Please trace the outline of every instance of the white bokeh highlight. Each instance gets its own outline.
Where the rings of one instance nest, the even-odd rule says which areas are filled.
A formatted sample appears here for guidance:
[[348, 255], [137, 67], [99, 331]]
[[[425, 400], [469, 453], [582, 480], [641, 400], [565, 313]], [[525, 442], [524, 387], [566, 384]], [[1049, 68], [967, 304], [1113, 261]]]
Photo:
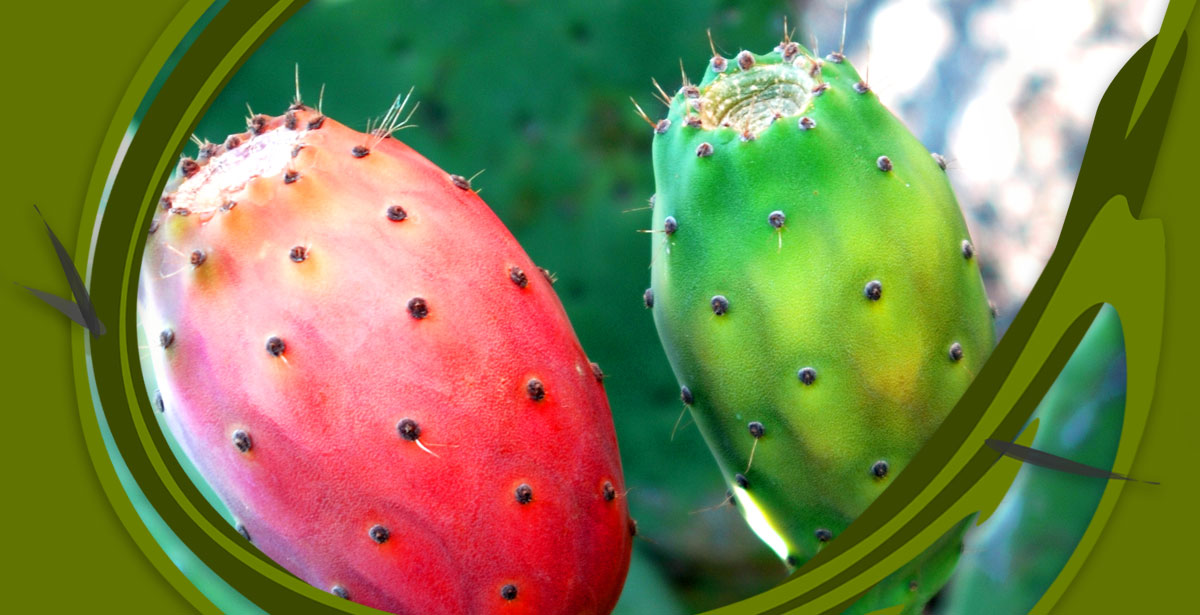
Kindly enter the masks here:
[[826, 0], [804, 4], [805, 28], [820, 37], [823, 53], [838, 46], [845, 6], [851, 23], [844, 51], [862, 74], [868, 74], [873, 91], [932, 149], [947, 157], [949, 177], [965, 215], [984, 270], [989, 294], [999, 307], [1002, 321], [1013, 316], [1038, 278], [1057, 241], [1099, 100], [1119, 69], [1159, 28], [1168, 0], [1001, 0], [971, 4], [946, 0]]

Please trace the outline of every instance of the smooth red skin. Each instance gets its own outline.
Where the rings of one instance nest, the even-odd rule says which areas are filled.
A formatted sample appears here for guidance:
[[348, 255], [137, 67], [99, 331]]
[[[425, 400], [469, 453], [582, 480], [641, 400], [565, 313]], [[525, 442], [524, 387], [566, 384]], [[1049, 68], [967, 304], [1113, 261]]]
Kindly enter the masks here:
[[[449, 175], [396, 139], [384, 139], [361, 159], [349, 153], [367, 137], [326, 118], [291, 164], [300, 179], [285, 185], [282, 174], [251, 180], [229, 212], [158, 213], [160, 225], [147, 244], [139, 292], [148, 338], [157, 341], [160, 325], [173, 328], [176, 340], [166, 349], [155, 348], [155, 370], [166, 408], [165, 421], [185, 451], [264, 553], [319, 589], [344, 586], [354, 601], [397, 613], [609, 613], [615, 605], [628, 570], [632, 539], [616, 438], [602, 383], [596, 378], [551, 285], [481, 198], [452, 184]], [[423, 442], [437, 457], [398, 436], [397, 423], [405, 417], [418, 421]], [[417, 321], [405, 307], [415, 295], [427, 299], [430, 315]], [[546, 397], [535, 403], [525, 391], [531, 376], [545, 383]], [[253, 448], [241, 454], [231, 440], [236, 428], [251, 434]], [[287, 343], [282, 358], [271, 357], [264, 345], [273, 334]], [[368, 532], [377, 523], [389, 528], [391, 539], [379, 546]], [[533, 488], [533, 502], [518, 504], [514, 490], [524, 482]], [[513, 264], [525, 271], [529, 285], [522, 289], [508, 277]], [[402, 205], [409, 218], [395, 223], [385, 216], [389, 205]], [[308, 245], [308, 259], [296, 264], [288, 256], [293, 245]], [[207, 251], [205, 263], [192, 268], [185, 257], [197, 248]], [[500, 588], [511, 583], [519, 588], [516, 600], [504, 600]], [[605, 480], [618, 492], [611, 502], [602, 497]], [[317, 113], [298, 111], [300, 128]], [[276, 117], [268, 130], [287, 130]]]

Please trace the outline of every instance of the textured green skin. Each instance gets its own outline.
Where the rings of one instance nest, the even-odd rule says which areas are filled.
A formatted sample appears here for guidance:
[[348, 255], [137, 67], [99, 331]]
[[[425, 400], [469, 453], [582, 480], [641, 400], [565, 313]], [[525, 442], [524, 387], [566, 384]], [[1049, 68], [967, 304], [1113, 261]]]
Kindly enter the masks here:
[[[734, 488], [741, 511], [748, 493], [785, 543], [793, 566], [812, 558], [820, 545], [814, 530], [825, 527], [836, 537], [887, 487], [946, 416], [987, 358], [995, 342], [993, 322], [976, 258], [964, 259], [960, 244], [969, 234], [945, 174], [925, 148], [871, 93], [859, 94], [852, 87], [861, 78], [848, 63], [824, 63], [823, 78], [831, 86], [802, 113], [816, 121], [816, 128], [802, 132], [795, 117], [781, 119], [747, 143], [733, 127], [704, 130], [685, 125], [683, 94], [676, 94], [670, 112], [671, 127], [653, 140], [656, 193], [652, 229], [662, 231], [666, 215], [677, 218], [675, 234], [653, 233], [652, 278], [655, 323], [678, 381], [693, 392], [692, 414], [730, 486], [738, 472], [750, 479], [748, 492]], [[918, 579], [915, 567], [878, 586], [862, 604], [903, 595], [914, 602], [942, 585], [931, 572], [952, 567], [960, 543], [955, 532], [941, 549], [924, 555], [925, 577]], [[765, 424], [749, 473], [746, 468], [754, 440], [746, 425], [752, 420]], [[871, 279], [883, 282], [882, 299], [870, 302], [862, 291]], [[728, 313], [714, 316], [709, 300], [720, 293], [730, 301]], [[788, 218], [781, 232], [768, 225], [768, 214], [781, 209]], [[796, 375], [806, 365], [817, 369], [817, 381], [806, 387]], [[887, 478], [876, 479], [870, 469], [880, 459], [891, 466]], [[895, 169], [885, 173], [875, 166], [878, 155], [888, 155]], [[957, 363], [948, 358], [951, 343], [960, 342], [965, 354]], [[704, 141], [714, 146], [711, 157], [697, 157], [696, 149]], [[781, 61], [778, 53], [756, 56], [758, 64]], [[700, 88], [716, 78], [710, 67]], [[918, 581], [918, 592], [909, 592], [910, 580]], [[731, 59], [726, 74], [739, 71]]]
[[[968, 533], [964, 555], [938, 612], [942, 615], [965, 615], [978, 611], [978, 605], [987, 604], [989, 615], [1021, 615], [1030, 611], [1058, 576], [1089, 526], [1108, 482], [1027, 464], [1022, 467], [1003, 502], [986, 522]], [[1098, 468], [1111, 468], [1120, 440], [1125, 408], [1125, 356], [1121, 324], [1114, 307], [1104, 307], [1032, 417], [1039, 421], [1032, 447]]]

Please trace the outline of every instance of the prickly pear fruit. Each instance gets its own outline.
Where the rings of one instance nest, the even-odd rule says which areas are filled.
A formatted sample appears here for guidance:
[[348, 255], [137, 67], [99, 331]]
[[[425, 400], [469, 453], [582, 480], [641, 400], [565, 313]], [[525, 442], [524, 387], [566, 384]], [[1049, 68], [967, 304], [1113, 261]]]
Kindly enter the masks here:
[[[972, 242], [944, 172], [944, 159], [929, 152], [881, 102], [840, 53], [819, 60], [797, 43], [786, 41], [766, 56], [743, 51], [730, 59], [714, 55], [700, 84], [687, 83], [671, 98], [669, 114], [654, 125], [653, 153], [656, 189], [651, 226], [653, 317], [688, 407], [729, 483], [739, 509], [757, 534], [791, 567], [801, 565], [857, 518], [903, 469], [952, 408], [994, 347], [994, 326]], [[960, 531], [861, 600], [855, 609], [922, 602], [942, 585], [960, 546]]]
[[319, 589], [384, 610], [408, 613], [608, 613], [620, 594], [630, 559], [632, 538], [617, 443], [599, 367], [586, 358], [551, 284], [462, 176], [448, 174], [390, 135], [401, 124], [396, 104], [377, 131], [358, 133], [298, 102], [279, 117], [254, 116], [248, 131], [202, 149], [199, 158], [181, 163], [181, 181], [168, 190], [153, 221], [141, 270], [140, 315], [149, 337], [166, 426], [239, 521], [239, 530], [267, 555]]

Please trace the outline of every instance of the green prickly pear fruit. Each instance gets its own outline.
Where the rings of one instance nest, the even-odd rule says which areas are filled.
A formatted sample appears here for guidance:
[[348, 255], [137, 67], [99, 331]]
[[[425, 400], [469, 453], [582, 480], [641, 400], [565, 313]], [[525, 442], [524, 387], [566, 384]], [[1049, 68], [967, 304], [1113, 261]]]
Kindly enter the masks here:
[[[759, 56], [743, 50], [733, 60], [714, 55], [700, 84], [687, 83], [671, 98], [668, 116], [655, 124], [653, 150], [656, 191], [652, 217], [652, 315], [683, 392], [682, 398], [716, 458], [740, 510], [753, 529], [791, 568], [801, 565], [857, 518], [905, 467], [947, 415], [986, 360], [995, 343], [993, 320], [974, 249], [939, 155], [930, 153], [886, 107], [841, 53], [818, 59], [797, 43], [785, 40], [774, 52]], [[961, 549], [961, 527], [855, 604], [854, 613], [899, 603], [921, 605], [945, 582]]]

